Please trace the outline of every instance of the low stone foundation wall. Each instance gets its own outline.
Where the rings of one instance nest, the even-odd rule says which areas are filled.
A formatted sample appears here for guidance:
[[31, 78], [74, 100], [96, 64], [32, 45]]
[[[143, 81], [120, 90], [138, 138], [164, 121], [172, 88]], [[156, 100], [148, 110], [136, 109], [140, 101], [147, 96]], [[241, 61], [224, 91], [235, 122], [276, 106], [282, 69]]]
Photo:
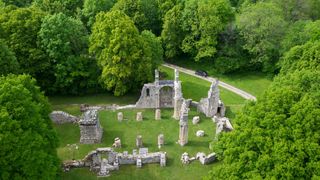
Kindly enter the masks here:
[[62, 111], [53, 111], [49, 116], [52, 121], [57, 124], [70, 123], [77, 123], [80, 119], [78, 117], [74, 116]]

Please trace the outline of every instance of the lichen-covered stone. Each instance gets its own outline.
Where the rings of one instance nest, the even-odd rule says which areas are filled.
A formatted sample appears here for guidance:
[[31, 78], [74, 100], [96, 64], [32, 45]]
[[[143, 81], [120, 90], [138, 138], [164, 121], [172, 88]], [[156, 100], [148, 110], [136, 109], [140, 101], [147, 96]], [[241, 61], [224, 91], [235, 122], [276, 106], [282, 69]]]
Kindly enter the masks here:
[[136, 121], [142, 121], [143, 119], [143, 117], [142, 112], [137, 112], [136, 117]]
[[117, 118], [119, 122], [123, 121], [123, 113], [122, 112], [118, 112], [117, 114]]
[[160, 109], [156, 109], [155, 112], [155, 120], [160, 120], [161, 118], [161, 110]]

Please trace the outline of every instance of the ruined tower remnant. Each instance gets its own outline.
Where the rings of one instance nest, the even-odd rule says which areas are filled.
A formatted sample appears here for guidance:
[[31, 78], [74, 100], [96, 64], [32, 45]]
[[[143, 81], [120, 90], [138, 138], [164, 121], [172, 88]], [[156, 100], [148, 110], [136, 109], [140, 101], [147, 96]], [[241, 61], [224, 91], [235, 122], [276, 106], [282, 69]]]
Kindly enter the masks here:
[[180, 124], [179, 138], [178, 143], [182, 146], [183, 146], [188, 143], [188, 113], [189, 109], [187, 105], [189, 104], [185, 99], [182, 103], [180, 115], [180, 119], [179, 126]]
[[219, 90], [218, 86], [219, 82], [220, 81], [216, 80], [213, 82], [212, 83], [208, 92], [208, 97], [206, 98], [202, 98], [199, 103], [198, 107], [198, 111], [203, 113], [208, 117], [212, 117], [218, 113], [219, 102], [220, 98], [219, 94]]
[[181, 81], [179, 81], [179, 72], [176, 68], [175, 70], [175, 74], [174, 87], [174, 111], [173, 118], [177, 120], [179, 120], [180, 116], [180, 111], [183, 99], [182, 94], [181, 85]]
[[99, 122], [98, 111], [96, 110], [89, 110], [85, 112], [83, 116], [83, 120], [82, 118], [79, 123], [80, 125], [80, 132], [81, 136], [80, 139], [80, 143], [88, 144], [99, 143], [101, 142], [101, 139], [103, 131], [101, 127]]
[[[175, 87], [177, 83], [178, 79], [174, 80], [160, 80], [159, 77], [159, 73], [156, 69], [155, 72], [155, 81], [152, 83], [144, 84], [143, 88], [142, 88], [140, 97], [138, 101], [136, 103], [136, 107], [139, 108], [170, 108], [174, 107], [174, 97], [175, 93], [179, 93], [181, 94], [181, 84], [179, 89]], [[176, 92], [177, 90], [180, 91], [180, 92]]]

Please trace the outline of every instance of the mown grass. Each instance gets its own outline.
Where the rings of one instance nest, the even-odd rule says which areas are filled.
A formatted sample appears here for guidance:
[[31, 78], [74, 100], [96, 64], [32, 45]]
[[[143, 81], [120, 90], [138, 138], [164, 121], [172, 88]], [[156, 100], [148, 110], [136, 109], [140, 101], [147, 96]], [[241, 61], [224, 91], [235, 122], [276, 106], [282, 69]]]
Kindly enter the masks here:
[[175, 61], [167, 61], [170, 63], [178, 65], [182, 67], [183, 67], [195, 70], [203, 70], [207, 71], [210, 76], [215, 77], [225, 82], [238, 88], [248, 92], [255, 96], [259, 96], [268, 88], [272, 81], [272, 78], [270, 77], [266, 74], [260, 72], [254, 71], [250, 71], [240, 72], [225, 74], [218, 73], [211, 62], [196, 62], [191, 59], [185, 58], [178, 58], [180, 59], [175, 59]]
[[[165, 137], [165, 146], [162, 150], [167, 152], [168, 156], [167, 167], [161, 168], [158, 164], [148, 165], [144, 165], [142, 169], [138, 169], [134, 166], [121, 166], [119, 171], [112, 172], [110, 179], [199, 179], [207, 174], [209, 170], [220, 164], [219, 162], [204, 166], [197, 161], [189, 165], [182, 165], [180, 159], [182, 152], [187, 152], [191, 155], [195, 155], [198, 152], [210, 153], [209, 144], [213, 139], [215, 132], [215, 125], [212, 120], [200, 115], [201, 121], [199, 125], [194, 125], [189, 121], [189, 141], [186, 147], [181, 147], [177, 144], [179, 129], [178, 121], [171, 118], [172, 114], [172, 109], [162, 109], [162, 115], [163, 119], [159, 121], [154, 120], [154, 110], [139, 109], [141, 110], [124, 110], [125, 121], [119, 123], [116, 119], [117, 112], [107, 111], [100, 112], [100, 122], [104, 129], [103, 139], [101, 144], [87, 145], [79, 144], [80, 133], [78, 125], [74, 124], [55, 125], [57, 131], [60, 139], [60, 146], [58, 149], [58, 155], [63, 160], [75, 158], [82, 158], [89, 152], [98, 147], [110, 147], [115, 137], [120, 137], [122, 142], [122, 148], [116, 151], [127, 151], [131, 152], [135, 147], [135, 138], [138, 134], [143, 136], [144, 145], [149, 148], [150, 152], [158, 151], [157, 144], [157, 138], [158, 134], [163, 133]], [[76, 115], [80, 115], [79, 104], [85, 103], [93, 105], [102, 104], [134, 104], [139, 96], [135, 94], [122, 97], [115, 97], [109, 94], [104, 95], [92, 95], [77, 97], [51, 97], [50, 100], [55, 110], [63, 110]], [[182, 82], [182, 90], [185, 98], [190, 98], [197, 101], [206, 96], [210, 86], [210, 83], [201, 79], [182, 73], [180, 73], [180, 79]], [[227, 90], [220, 88], [221, 98], [227, 106], [227, 116], [233, 118], [243, 105], [245, 101], [243, 98]], [[76, 169], [67, 173], [63, 173], [62, 179], [96, 179], [96, 175], [87, 169]], [[174, 73], [172, 69], [161, 67], [160, 71], [167, 73], [166, 79], [173, 79]], [[144, 122], [135, 122], [135, 115], [137, 111], [142, 111], [144, 116]], [[67, 144], [78, 144], [80, 149], [74, 153], [68, 149]], [[196, 130], [205, 130], [206, 136], [200, 138], [195, 136]], [[195, 109], [191, 109], [189, 115], [189, 119], [198, 114]]]
[[[189, 143], [183, 147], [176, 143], [179, 133], [179, 126], [178, 121], [171, 118], [173, 111], [172, 109], [162, 109], [162, 119], [158, 121], [154, 119], [154, 110], [150, 109], [137, 109], [133, 110], [123, 110], [125, 120], [119, 123], [116, 118], [118, 112], [106, 111], [100, 112], [100, 122], [104, 130], [103, 140], [101, 144], [87, 145], [78, 143], [80, 138], [78, 126], [69, 124], [56, 126], [61, 142], [58, 152], [59, 157], [63, 160], [72, 159], [74, 153], [68, 149], [67, 144], [78, 144], [79, 149], [74, 155], [76, 159], [84, 157], [89, 151], [99, 147], [110, 147], [115, 137], [120, 137], [123, 147], [115, 150], [119, 152], [126, 151], [132, 152], [135, 148], [135, 139], [137, 135], [142, 135], [144, 146], [148, 148], [150, 152], [154, 152], [159, 151], [157, 144], [157, 136], [163, 132], [165, 139], [165, 146], [160, 150], [167, 152], [167, 166], [162, 168], [157, 164], [144, 166], [140, 170], [133, 166], [121, 166], [119, 171], [113, 172], [111, 174], [112, 179], [197, 179], [207, 174], [207, 172], [220, 163], [214, 163], [210, 165], [203, 166], [198, 161], [194, 162], [189, 165], [182, 165], [180, 159], [182, 152], [187, 152], [194, 157], [197, 152], [201, 152], [210, 153], [209, 144], [214, 137], [215, 131], [215, 125], [211, 119], [207, 118], [200, 114], [201, 120], [199, 124], [194, 125], [189, 120]], [[64, 179], [75, 179], [79, 174], [85, 174], [86, 179], [95, 179], [96, 175], [82, 169], [62, 174]], [[135, 121], [135, 116], [138, 111], [143, 112], [144, 120], [140, 122]], [[206, 137], [196, 137], [196, 131], [201, 129], [205, 131]], [[198, 114], [194, 108], [189, 112], [189, 119]]]

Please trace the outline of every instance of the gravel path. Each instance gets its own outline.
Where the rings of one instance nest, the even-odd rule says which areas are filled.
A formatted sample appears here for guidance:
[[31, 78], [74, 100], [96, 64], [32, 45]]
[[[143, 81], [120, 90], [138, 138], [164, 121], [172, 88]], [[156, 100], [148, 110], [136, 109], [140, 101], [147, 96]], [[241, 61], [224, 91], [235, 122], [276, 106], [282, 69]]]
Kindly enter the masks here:
[[[220, 86], [239, 95], [244, 98], [248, 100], [252, 100], [256, 101], [256, 97], [247, 92], [244, 91], [226, 83], [221, 81], [219, 81], [219, 86]], [[185, 73], [199, 78], [207, 81], [211, 82], [215, 80], [215, 78], [211, 77], [205, 77], [199, 76], [195, 74], [195, 71], [181, 67], [172, 64], [166, 63], [164, 63], [163, 66], [174, 69], [178, 69], [180, 71]]]

